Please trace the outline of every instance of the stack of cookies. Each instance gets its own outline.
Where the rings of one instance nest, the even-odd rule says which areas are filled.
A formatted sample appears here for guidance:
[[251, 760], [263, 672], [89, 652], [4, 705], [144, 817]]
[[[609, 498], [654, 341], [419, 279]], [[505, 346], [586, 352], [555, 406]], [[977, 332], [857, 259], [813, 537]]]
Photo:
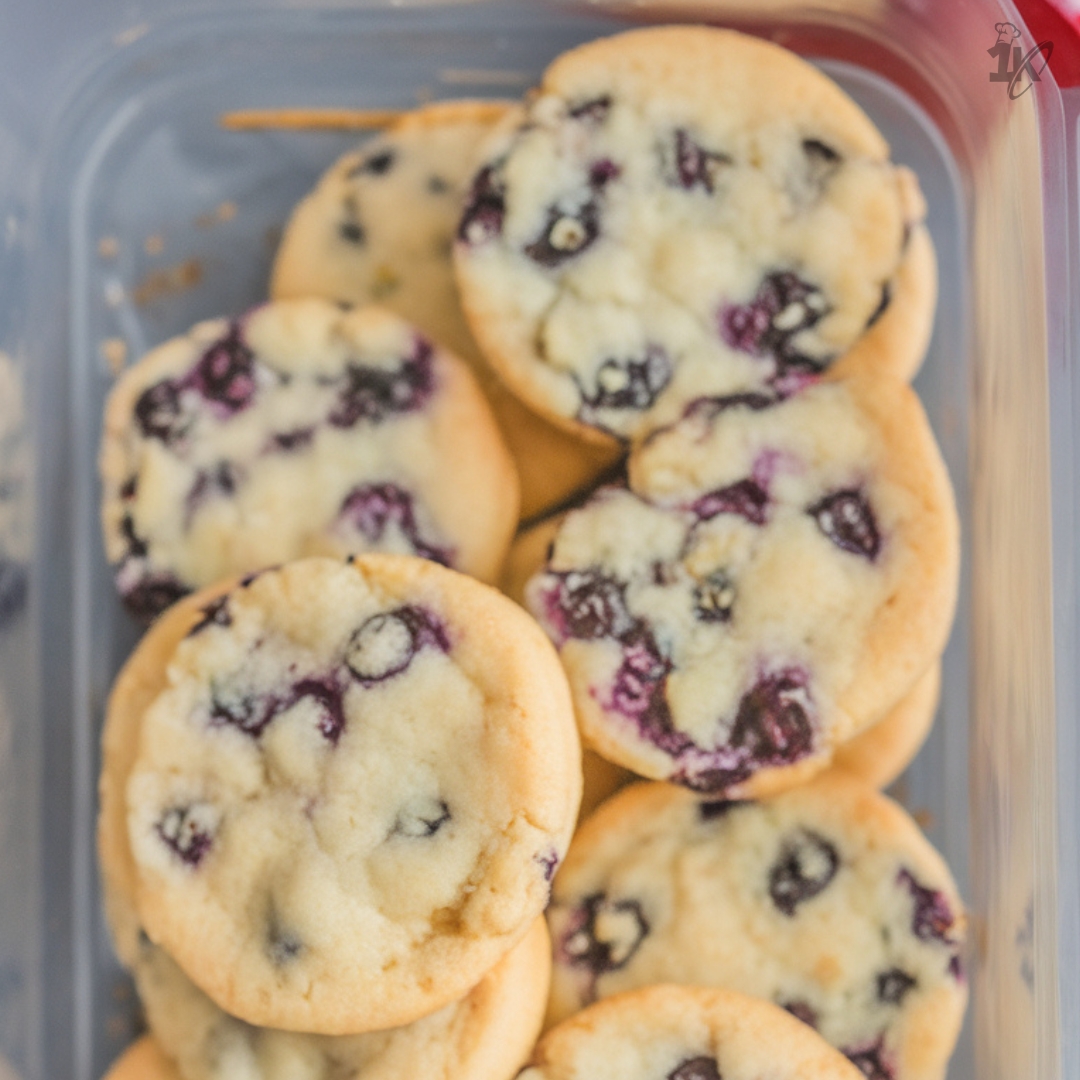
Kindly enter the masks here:
[[[862, 112], [828, 78], [780, 47], [725, 30], [665, 26], [589, 43], [557, 58], [525, 104], [448, 103], [422, 108], [335, 165], [294, 212], [274, 266], [270, 303], [161, 346], [122, 376], [110, 399], [102, 457], [106, 545], [125, 604], [151, 627], [114, 687], [106, 730], [100, 838], [108, 911], [121, 960], [133, 970], [154, 1039], [118, 1064], [117, 1076], [354, 1080], [431, 1073], [461, 1080], [528, 1078], [942, 1080], [964, 1014], [964, 912], [948, 869], [903, 809], [878, 792], [909, 764], [931, 725], [958, 585], [958, 523], [948, 476], [911, 380], [923, 358], [934, 313], [934, 260], [918, 186]], [[553, 1028], [534, 1048], [544, 1012]]]

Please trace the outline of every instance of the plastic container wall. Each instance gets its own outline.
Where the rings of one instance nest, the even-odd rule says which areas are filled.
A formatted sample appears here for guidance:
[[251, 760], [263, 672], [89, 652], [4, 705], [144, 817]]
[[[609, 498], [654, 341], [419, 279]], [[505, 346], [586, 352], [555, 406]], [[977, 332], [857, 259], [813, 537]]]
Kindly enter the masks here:
[[209, 3], [56, 0], [45, 9], [29, 0], [7, 0], [0, 14], [0, 762], [0, 1078], [94, 1080], [131, 1036], [137, 1014], [129, 984], [113, 960], [101, 916], [93, 843], [99, 729], [109, 683], [137, 636], [114, 597], [101, 549], [94, 459], [110, 365], [209, 316], [241, 309], [262, 297], [274, 239], [291, 205], [352, 138], [331, 134], [222, 132], [216, 117], [229, 108], [316, 105], [404, 106], [426, 97], [518, 95], [562, 48], [635, 21], [702, 20], [759, 32], [820, 62], [865, 107], [923, 181], [941, 271], [941, 304], [928, 362], [918, 383], [954, 479], [964, 527], [964, 577], [958, 622], [946, 655], [943, 708], [930, 743], [898, 789], [955, 869], [973, 911], [972, 1007], [951, 1080], [1080, 1079], [1080, 805], [1077, 794], [1078, 503], [1076, 498], [1080, 352], [1080, 93], [1059, 91], [1048, 74], [1016, 99], [990, 77], [997, 22], [1022, 23], [1011, 5], [991, 2], [709, 3], [370, 2], [341, 6], [249, 0]]

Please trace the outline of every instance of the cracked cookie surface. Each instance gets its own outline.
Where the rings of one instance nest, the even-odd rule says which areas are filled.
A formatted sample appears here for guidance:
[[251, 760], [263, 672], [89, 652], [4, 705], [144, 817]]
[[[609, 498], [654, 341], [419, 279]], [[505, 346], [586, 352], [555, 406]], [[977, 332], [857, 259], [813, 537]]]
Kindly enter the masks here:
[[833, 82], [786, 49], [739, 33], [703, 27], [665, 27], [632, 31], [575, 48], [552, 62], [521, 123], [507, 122], [486, 147], [459, 228], [454, 258], [471, 328], [499, 374], [529, 405], [589, 437], [631, 440], [677, 415], [684, 403], [703, 394], [728, 394], [764, 386], [789, 387], [832, 366], [872, 333], [876, 348], [847, 356], [842, 363], [909, 378], [922, 360], [935, 296], [933, 258], [921, 221], [926, 210], [913, 173], [888, 161], [888, 145], [867, 117]]
[[790, 396], [747, 394], [695, 401], [679, 423], [657, 431], [630, 455], [629, 486], [604, 488], [562, 520], [545, 564], [526, 586], [527, 603], [557, 645], [573, 689], [579, 723], [586, 742], [608, 759], [653, 779], [669, 779], [702, 791], [732, 796], [761, 795], [800, 782], [828, 764], [835, 748], [881, 719], [910, 690], [943, 649], [952, 620], [958, 576], [958, 525], [947, 474], [921, 408], [911, 388], [879, 377], [817, 382]]
[[146, 622], [185, 593], [222, 578], [306, 555], [339, 555], [372, 550], [421, 555], [488, 580], [496, 576], [517, 519], [517, 482], [510, 459], [485, 400], [462, 361], [435, 346], [400, 318], [377, 307], [344, 313], [329, 302], [310, 299], [266, 304], [233, 321], [208, 321], [155, 349], [122, 376], [109, 397], [101, 456], [105, 549], [126, 606]]
[[[159, 688], [143, 710], [138, 743], [121, 793], [114, 773], [108, 797], [125, 801], [137, 912], [147, 934], [223, 1009], [253, 1024], [327, 1034], [353, 1033], [406, 1024], [460, 997], [523, 935], [546, 902], [552, 874], [568, 843], [580, 796], [580, 756], [565, 681], [542, 633], [516, 607], [487, 587], [424, 560], [366, 555], [349, 564], [307, 559], [247, 580], [188, 616], [190, 628], [158, 670]], [[103, 861], [124, 841], [102, 818]]]
[[661, 981], [725, 987], [772, 1001], [812, 1027], [875, 1080], [942, 1080], [960, 1025], [968, 993], [960, 962], [967, 928], [963, 908], [946, 865], [899, 806], [854, 778], [828, 774], [798, 789], [761, 801], [707, 801], [667, 784], [637, 784], [611, 799], [580, 829], [557, 879], [549, 916], [556, 957], [549, 1019], [555, 1022], [599, 998]]

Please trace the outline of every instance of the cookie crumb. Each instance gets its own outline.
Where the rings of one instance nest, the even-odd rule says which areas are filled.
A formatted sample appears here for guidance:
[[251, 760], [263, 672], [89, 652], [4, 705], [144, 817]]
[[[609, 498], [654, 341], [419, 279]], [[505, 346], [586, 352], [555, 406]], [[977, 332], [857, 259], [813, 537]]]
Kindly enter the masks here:
[[112, 337], [102, 341], [99, 346], [99, 354], [106, 365], [111, 375], [117, 376], [124, 367], [127, 357], [127, 344], [122, 338]]
[[195, 286], [201, 281], [203, 274], [202, 263], [197, 259], [192, 258], [176, 265], [151, 272], [142, 279], [133, 292], [133, 299], [137, 306], [144, 306], [166, 295], [186, 290]]
[[107, 235], [100, 238], [97, 247], [99, 257], [106, 259], [111, 259], [116, 257], [119, 253], [119, 241], [114, 235]]
[[165, 245], [164, 238], [159, 234], [152, 234], [145, 239], [144, 244], [144, 250], [147, 255], [154, 256], [161, 254], [164, 250]]

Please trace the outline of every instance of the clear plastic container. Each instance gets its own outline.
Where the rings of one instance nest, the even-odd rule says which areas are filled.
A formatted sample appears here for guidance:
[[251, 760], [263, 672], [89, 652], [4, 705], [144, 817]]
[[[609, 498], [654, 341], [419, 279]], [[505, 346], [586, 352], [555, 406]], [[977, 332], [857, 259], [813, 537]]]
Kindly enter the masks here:
[[824, 0], [818, 3], [573, 3], [371, 0], [344, 5], [258, 0], [200, 3], [177, 0], [4, 0], [0, 16], [0, 1079], [95, 1080], [134, 1033], [138, 1012], [129, 983], [113, 959], [101, 913], [93, 844], [99, 731], [109, 682], [137, 637], [114, 596], [100, 544], [95, 456], [111, 368], [202, 317], [240, 310], [262, 297], [276, 234], [294, 201], [354, 138], [340, 133], [223, 132], [217, 116], [231, 108], [287, 106], [404, 106], [434, 97], [517, 95], [564, 47], [637, 21], [702, 20], [763, 33], [819, 62], [863, 105], [922, 180], [940, 263], [941, 300], [930, 354], [918, 383], [954, 479], [964, 527], [964, 576], [958, 620], [946, 655], [943, 705], [931, 742], [897, 788], [952, 864], [972, 909], [972, 1009], [949, 1076], [955, 1080], [1055, 1080], [1080, 1077], [1080, 824], [1077, 667], [1080, 512], [1076, 497], [1080, 396], [1080, 89], [1060, 90], [1048, 73], [1017, 98], [990, 76], [999, 21], [1023, 25], [1011, 4], [982, 0]]

